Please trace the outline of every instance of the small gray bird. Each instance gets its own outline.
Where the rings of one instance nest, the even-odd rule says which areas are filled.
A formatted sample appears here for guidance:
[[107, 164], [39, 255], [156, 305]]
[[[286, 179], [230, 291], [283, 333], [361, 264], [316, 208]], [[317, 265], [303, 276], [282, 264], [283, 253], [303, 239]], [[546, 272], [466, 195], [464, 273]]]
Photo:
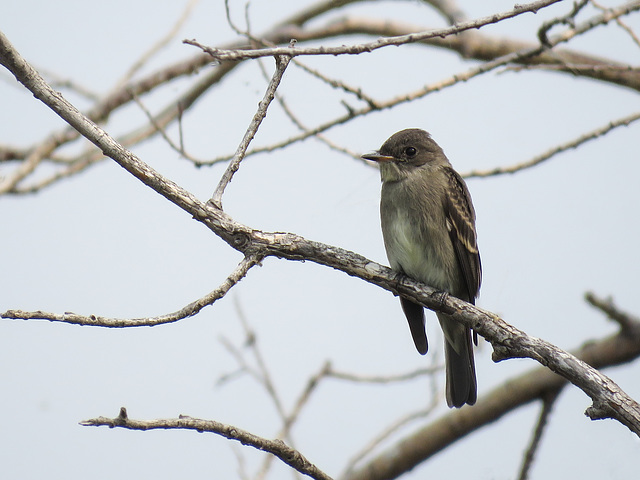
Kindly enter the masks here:
[[[472, 304], [478, 295], [481, 281], [481, 263], [476, 239], [475, 213], [466, 183], [453, 168], [442, 150], [426, 131], [419, 129], [405, 129], [391, 136], [376, 153], [361, 156], [379, 163], [382, 181], [381, 202], [381, 223], [385, 246], [392, 269]], [[466, 404], [473, 405], [477, 397], [477, 389], [471, 330], [442, 313], [437, 313], [445, 338], [446, 384], [446, 397], [448, 406], [458, 408]], [[428, 349], [423, 306], [400, 296], [402, 307], [407, 318], [414, 343], [419, 353], [424, 355]]]

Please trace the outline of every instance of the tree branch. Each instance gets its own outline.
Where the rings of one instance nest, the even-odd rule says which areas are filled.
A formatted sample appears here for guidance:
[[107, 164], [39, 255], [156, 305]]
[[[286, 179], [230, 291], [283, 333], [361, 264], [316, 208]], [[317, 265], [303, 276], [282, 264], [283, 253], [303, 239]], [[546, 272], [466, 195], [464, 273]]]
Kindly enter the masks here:
[[627, 126], [640, 119], [640, 113], [636, 113], [620, 119], [610, 122], [603, 126], [582, 135], [575, 139], [557, 146], [527, 161], [510, 166], [504, 167], [496, 167], [492, 169], [484, 170], [474, 170], [462, 176], [466, 178], [481, 177], [485, 177], [506, 174], [512, 174], [538, 165], [548, 160], [558, 154], [571, 149], [574, 149], [587, 142], [605, 135], [611, 131], [621, 126]]
[[[473, 407], [454, 410], [390, 446], [375, 457], [350, 474], [343, 476], [340, 480], [387, 480], [396, 478], [465, 436], [499, 419], [510, 412], [533, 401], [545, 399], [550, 395], [558, 394], [568, 381], [545, 368], [537, 368], [509, 380], [487, 393], [481, 395]], [[587, 342], [574, 353], [575, 357], [595, 368], [600, 369], [624, 363], [640, 356], [640, 330], [636, 329], [633, 335], [623, 331], [605, 339]]]
[[219, 287], [203, 297], [187, 305], [178, 311], [160, 316], [131, 319], [110, 318], [94, 315], [85, 316], [69, 312], [59, 314], [40, 311], [28, 312], [17, 310], [8, 310], [0, 314], [1, 318], [29, 320], [37, 319], [88, 326], [115, 328], [122, 328], [150, 326], [172, 323], [197, 314], [201, 309], [214, 303], [221, 298], [225, 296], [227, 292], [245, 276], [250, 268], [260, 263], [263, 258], [258, 255], [249, 255], [244, 257], [235, 269]]
[[640, 319], [627, 313], [622, 311], [616, 307], [611, 298], [603, 299], [598, 297], [592, 292], [587, 292], [585, 295], [585, 300], [595, 308], [606, 314], [608, 318], [618, 323], [621, 329], [631, 335], [638, 334], [637, 329], [640, 328]]
[[539, 447], [543, 432], [548, 424], [548, 420], [550, 416], [554, 403], [558, 396], [558, 392], [551, 392], [542, 399], [542, 406], [537, 423], [528, 447], [525, 453], [519, 473], [518, 480], [526, 480], [529, 478], [529, 474], [536, 452]]
[[254, 137], [262, 121], [265, 117], [269, 106], [273, 99], [291, 58], [287, 56], [276, 56], [276, 69], [264, 95], [241, 142], [238, 147], [234, 156], [223, 175], [212, 197], [209, 202], [218, 209], [222, 209], [222, 198], [225, 189], [238, 169], [242, 160], [244, 159], [248, 146]]
[[119, 427], [134, 430], [174, 429], [189, 430], [194, 430], [200, 433], [205, 432], [210, 432], [255, 448], [273, 455], [277, 457], [286, 464], [303, 474], [317, 480], [331, 480], [331, 478], [306, 459], [300, 452], [288, 446], [280, 440], [268, 440], [236, 427], [211, 420], [204, 420], [182, 415], [175, 419], [165, 419], [146, 421], [129, 419], [125, 408], [121, 407], [119, 416], [115, 418], [98, 417], [80, 422], [82, 426], [107, 426], [111, 428]]
[[526, 5], [515, 5], [514, 9], [503, 13], [493, 15], [462, 23], [449, 27], [394, 37], [384, 37], [372, 42], [354, 45], [345, 45], [334, 47], [313, 47], [290, 49], [286, 47], [279, 47], [239, 50], [214, 48], [205, 46], [194, 40], [184, 40], [183, 43], [195, 46], [220, 61], [234, 61], [246, 59], [253, 59], [268, 56], [283, 55], [292, 57], [302, 55], [342, 55], [346, 54], [353, 55], [373, 51], [380, 48], [418, 42], [435, 37], [444, 37], [496, 23], [506, 19], [515, 17], [524, 13], [535, 12], [562, 0], [540, 0]]

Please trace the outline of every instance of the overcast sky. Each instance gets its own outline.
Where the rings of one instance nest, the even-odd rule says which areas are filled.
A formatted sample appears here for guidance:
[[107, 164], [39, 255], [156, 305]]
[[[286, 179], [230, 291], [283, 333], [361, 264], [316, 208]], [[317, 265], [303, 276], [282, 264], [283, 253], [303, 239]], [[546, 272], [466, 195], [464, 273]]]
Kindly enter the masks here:
[[[290, 408], [309, 377], [329, 358], [337, 369], [364, 374], [393, 374], [442, 363], [442, 338], [433, 312], [426, 313], [431, 350], [425, 358], [416, 353], [398, 300], [385, 291], [325, 267], [268, 258], [222, 300], [193, 317], [168, 326], [122, 330], [81, 327], [40, 321], [0, 321], [0, 470], [4, 479], [237, 478], [238, 454], [253, 473], [264, 455], [212, 435], [177, 431], [138, 432], [82, 427], [77, 422], [96, 416], [115, 416], [124, 405], [133, 419], [173, 418], [180, 414], [226, 422], [272, 439], [280, 427], [273, 405], [258, 384], [246, 375], [216, 387], [216, 381], [239, 367], [219, 340], [223, 337], [241, 349], [245, 338], [238, 318], [241, 311], [253, 329], [286, 408]], [[523, 330], [568, 350], [615, 332], [617, 327], [583, 302], [585, 291], [613, 297], [619, 307], [638, 314], [639, 152], [640, 125], [633, 124], [517, 175], [468, 180], [475, 207], [484, 274], [479, 304]], [[242, 256], [108, 159], [79, 175], [32, 195], [1, 198], [0, 312], [13, 308], [132, 318], [173, 312], [219, 286]], [[389, 135], [408, 126], [428, 129], [459, 172], [520, 163], [580, 134], [637, 111], [638, 92], [567, 75], [500, 70], [392, 110], [378, 112], [326, 133], [335, 142], [361, 154], [378, 148]], [[247, 158], [226, 191], [224, 209], [242, 224], [269, 231], [287, 231], [354, 251], [387, 265], [378, 218], [380, 180], [377, 170], [310, 139], [283, 150]], [[0, 6], [0, 28], [35, 68], [76, 82], [105, 95], [136, 59], [169, 30], [183, 10], [185, 1], [86, 2], [65, 0], [6, 2]], [[315, 394], [294, 429], [295, 446], [322, 470], [336, 476], [349, 458], [395, 419], [431, 403], [430, 382], [424, 378], [398, 386], [370, 387], [328, 379]], [[583, 415], [590, 399], [576, 388], [566, 388], [557, 402], [530, 478], [633, 478], [640, 468], [637, 438], [615, 421], [592, 422]], [[446, 51], [411, 46], [386, 48], [360, 57], [306, 58], [304, 62], [383, 100], [468, 69], [473, 65]], [[475, 433], [408, 474], [406, 478], [514, 479], [540, 407], [532, 404]], [[196, 157], [212, 158], [235, 150], [267, 86], [255, 62], [240, 66], [186, 114], [183, 125], [187, 149]], [[0, 74], [0, 143], [26, 147], [42, 140], [65, 124], [2, 70]], [[180, 41], [186, 37], [214, 46], [235, 38], [225, 19], [223, 1], [201, 1], [174, 40], [140, 75], [197, 52]], [[343, 96], [293, 66], [286, 72], [280, 91], [307, 126], [314, 126], [344, 113]], [[132, 148], [140, 158], [205, 201], [212, 193], [226, 165], [196, 169], [158, 138]], [[570, 47], [637, 64], [639, 48], [613, 24], [577, 40]], [[497, 384], [537, 366], [531, 359], [492, 363], [490, 346], [482, 341], [476, 355], [480, 399]], [[399, 19], [430, 28], [444, 24], [427, 6], [412, 2], [383, 2], [377, 7], [350, 6], [344, 13]], [[481, 29], [484, 34], [534, 41], [541, 21], [568, 12], [568, 1], [551, 9]], [[293, 12], [288, 1], [251, 2], [252, 27], [258, 33]], [[297, 131], [275, 105], [255, 139], [255, 145], [270, 144]], [[146, 123], [145, 114], [134, 106], [115, 112], [105, 129], [116, 136]], [[605, 371], [631, 396], [640, 400], [638, 362]], [[509, 1], [458, 2], [471, 18], [513, 8]], [[189, 77], [142, 101], [156, 112], [195, 80]], [[231, 2], [236, 20], [243, 23], [243, 3]], [[89, 104], [77, 95], [62, 92], [83, 110]], [[640, 34], [640, 15], [634, 14], [626, 22]], [[442, 391], [436, 416], [447, 412]], [[332, 41], [336, 44], [363, 41], [365, 36]], [[416, 422], [400, 433], [407, 433], [422, 425]], [[68, 154], [87, 146], [77, 143]]]

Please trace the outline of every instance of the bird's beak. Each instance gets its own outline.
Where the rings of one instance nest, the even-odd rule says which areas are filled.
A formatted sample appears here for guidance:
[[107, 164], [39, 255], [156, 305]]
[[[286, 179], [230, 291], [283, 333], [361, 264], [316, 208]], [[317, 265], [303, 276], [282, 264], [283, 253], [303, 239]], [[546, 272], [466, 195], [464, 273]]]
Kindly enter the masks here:
[[394, 160], [394, 156], [388, 156], [379, 154], [378, 152], [374, 152], [374, 153], [362, 155], [361, 158], [368, 160], [370, 160], [381, 163], [390, 162]]

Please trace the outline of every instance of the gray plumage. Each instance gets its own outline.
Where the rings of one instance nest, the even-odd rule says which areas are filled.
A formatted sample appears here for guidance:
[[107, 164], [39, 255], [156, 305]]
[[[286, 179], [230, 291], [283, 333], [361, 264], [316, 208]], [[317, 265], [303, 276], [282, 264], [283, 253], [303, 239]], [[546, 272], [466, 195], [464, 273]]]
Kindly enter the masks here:
[[[397, 271], [473, 304], [479, 292], [481, 280], [481, 263], [476, 241], [475, 214], [470, 195], [464, 181], [452, 167], [444, 153], [427, 132], [419, 129], [407, 129], [394, 134], [382, 146], [378, 152], [362, 157], [379, 163], [382, 181], [381, 204], [381, 222], [386, 252], [392, 268]], [[465, 404], [474, 405], [477, 395], [477, 390], [471, 330], [442, 313], [437, 315], [445, 336], [446, 388], [447, 403], [451, 407], [460, 407]], [[401, 302], [416, 348], [422, 355], [428, 350], [423, 307], [401, 297]]]

